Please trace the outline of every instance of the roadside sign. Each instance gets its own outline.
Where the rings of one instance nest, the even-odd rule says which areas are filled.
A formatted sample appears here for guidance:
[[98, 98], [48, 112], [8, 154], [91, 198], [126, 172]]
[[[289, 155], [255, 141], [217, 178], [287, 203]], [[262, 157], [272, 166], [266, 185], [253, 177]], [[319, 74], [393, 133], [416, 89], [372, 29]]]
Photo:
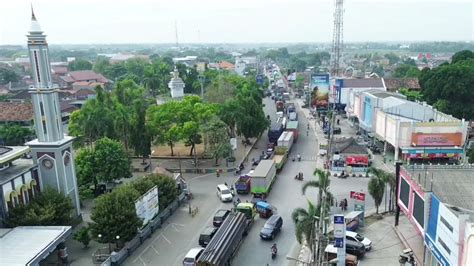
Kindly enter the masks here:
[[334, 246], [338, 248], [344, 248], [345, 228], [345, 222], [344, 215], [334, 215], [334, 236], [335, 242]]
[[351, 191], [350, 194], [350, 198], [353, 199], [360, 201], [365, 201], [365, 193], [361, 192]]
[[256, 76], [256, 81], [258, 85], [262, 86], [264, 83], [264, 76], [260, 74]]

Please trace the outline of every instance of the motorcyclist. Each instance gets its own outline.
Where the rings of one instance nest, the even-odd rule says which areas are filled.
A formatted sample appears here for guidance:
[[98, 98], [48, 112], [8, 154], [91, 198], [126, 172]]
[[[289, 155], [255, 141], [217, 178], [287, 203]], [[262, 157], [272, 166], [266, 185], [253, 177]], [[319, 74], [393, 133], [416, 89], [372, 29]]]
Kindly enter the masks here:
[[298, 161], [301, 161], [301, 156], [298, 152], [297, 157]]
[[272, 256], [275, 256], [277, 253], [277, 247], [276, 243], [274, 243], [271, 248]]

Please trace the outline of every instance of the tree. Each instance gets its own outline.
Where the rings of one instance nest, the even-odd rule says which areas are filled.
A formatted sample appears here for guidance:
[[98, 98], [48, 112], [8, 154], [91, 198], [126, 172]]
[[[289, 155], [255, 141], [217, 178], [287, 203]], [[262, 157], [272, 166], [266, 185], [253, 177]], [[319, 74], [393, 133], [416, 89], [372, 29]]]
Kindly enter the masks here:
[[99, 182], [109, 182], [123, 178], [131, 177], [131, 162], [121, 143], [117, 141], [107, 138], [102, 138], [97, 141], [93, 149], [89, 150], [86, 148], [79, 151], [76, 160], [77, 174], [81, 184], [93, 183], [96, 189]]
[[422, 101], [423, 99], [423, 94], [419, 91], [414, 91], [410, 90], [407, 88], [400, 88], [398, 92], [401, 94], [406, 96], [408, 100], [413, 101]]
[[297, 74], [296, 77], [295, 81], [295, 85], [296, 89], [303, 89], [305, 79], [304, 75], [300, 74]]
[[385, 182], [380, 178], [376, 177], [372, 177], [369, 182], [368, 184], [368, 188], [369, 194], [373, 197], [375, 204], [376, 208], [376, 212], [378, 215], [379, 211], [379, 207], [381, 204], [384, 195], [385, 189]]
[[421, 72], [420, 79], [420, 83], [425, 100], [430, 104], [435, 106], [440, 111], [454, 116], [460, 119], [464, 118], [469, 120], [474, 118], [474, 105], [471, 104], [471, 101], [474, 97], [474, 73], [474, 59], [469, 59], [467, 60], [461, 60], [455, 63], [442, 65], [431, 70], [425, 69]]
[[237, 134], [243, 136], [247, 140], [250, 138], [258, 137], [268, 128], [269, 122], [264, 113], [261, 105], [256, 102], [253, 98], [249, 96], [245, 97], [237, 97], [237, 102], [240, 107], [242, 107], [238, 109], [241, 111], [238, 115], [236, 123], [237, 130]]
[[157, 186], [159, 191], [160, 195], [159, 205], [160, 211], [165, 209], [170, 204], [175, 200], [178, 198], [178, 189], [176, 185], [176, 183], [174, 179], [170, 177], [162, 175], [151, 174], [151, 175], [146, 176], [145, 178], [149, 179], [153, 184]]
[[145, 158], [151, 155], [151, 140], [149, 131], [145, 124], [146, 114], [146, 105], [139, 102], [135, 103], [136, 116], [133, 121], [132, 125], [133, 131], [132, 129], [132, 134], [131, 141], [135, 151], [135, 155], [143, 157], [143, 164], [145, 164]]
[[110, 243], [116, 241], [116, 236], [120, 236], [120, 241], [130, 241], [136, 234], [138, 230], [142, 225], [142, 220], [136, 215], [135, 202], [141, 195], [130, 185], [124, 185], [117, 188], [111, 193], [104, 194], [95, 200], [95, 204], [91, 212], [91, 220], [94, 221], [90, 224], [91, 232], [96, 240], [101, 243]]
[[76, 59], [68, 64], [68, 68], [72, 71], [87, 70], [92, 70], [93, 66], [92, 63], [87, 60], [81, 59]]
[[298, 208], [292, 211], [292, 219], [295, 225], [295, 232], [297, 240], [301, 245], [303, 240], [304, 238], [309, 246], [311, 251], [316, 234], [316, 226], [317, 218], [320, 214], [318, 208], [312, 203], [308, 200], [308, 211], [302, 208]]
[[317, 204], [322, 206], [323, 202], [323, 195], [326, 199], [326, 202], [330, 202], [332, 198], [332, 195], [329, 190], [330, 180], [330, 173], [326, 171], [324, 171], [320, 169], [315, 169], [313, 175], [315, 175], [318, 179], [318, 180], [306, 182], [302, 187], [302, 192], [304, 195], [306, 191], [309, 187], [313, 187], [318, 188], [318, 199]]
[[237, 121], [242, 112], [242, 106], [240, 106], [238, 102], [234, 99], [230, 99], [224, 102], [224, 104], [220, 106], [219, 115], [220, 119], [226, 124], [229, 129], [229, 133], [231, 137], [235, 137], [236, 131], [235, 133], [236, 125]]
[[467, 151], [467, 155], [469, 158], [468, 157], [468, 162], [472, 164], [473, 162], [474, 164], [474, 148], [472, 148]]
[[18, 125], [12, 125], [14, 124], [8, 125], [8, 124], [4, 126], [0, 126], [0, 144], [6, 146], [20, 146], [25, 144], [25, 142], [29, 140], [33, 135], [34, 137], [34, 131], [28, 128], [22, 127]]
[[392, 52], [392, 53], [385, 54], [385, 56], [383, 56], [389, 60], [389, 64], [392, 65], [398, 63], [400, 61], [400, 57], [396, 54]]
[[17, 82], [20, 80], [20, 76], [13, 70], [9, 68], [1, 67], [0, 68], [0, 85], [7, 84], [11, 82]]
[[229, 141], [229, 137], [228, 133], [226, 129], [227, 125], [217, 117], [213, 117], [206, 125], [204, 131], [207, 133], [209, 145], [209, 152], [215, 160], [215, 164], [218, 165], [218, 159], [223, 158], [230, 156], [232, 152], [232, 148]]
[[37, 196], [31, 199], [28, 204], [10, 209], [7, 224], [12, 227], [21, 226], [59, 226], [70, 225], [72, 220], [72, 214], [74, 208], [70, 198], [59, 193], [55, 190], [48, 187]]
[[470, 50], [464, 50], [457, 52], [452, 56], [452, 60], [451, 63], [454, 64], [455, 64], [463, 60], [470, 60], [474, 59], [474, 52]]
[[416, 66], [405, 64], [397, 67], [394, 71], [392, 75], [395, 78], [404, 78], [415, 77], [419, 77], [420, 73], [421, 73]]
[[90, 230], [89, 226], [83, 226], [73, 234], [73, 239], [83, 244], [84, 248], [87, 248], [91, 240], [90, 231]]

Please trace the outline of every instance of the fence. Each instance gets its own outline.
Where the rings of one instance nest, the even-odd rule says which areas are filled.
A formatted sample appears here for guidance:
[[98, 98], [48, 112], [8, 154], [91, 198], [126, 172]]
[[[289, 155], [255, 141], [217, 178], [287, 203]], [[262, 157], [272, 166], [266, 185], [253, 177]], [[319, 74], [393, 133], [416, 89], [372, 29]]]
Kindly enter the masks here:
[[170, 217], [179, 207], [185, 200], [185, 196], [182, 192], [175, 201], [174, 201], [153, 219], [149, 221], [147, 225], [141, 229], [133, 239], [126, 243], [122, 249], [116, 252], [114, 251], [104, 262], [110, 263], [104, 265], [112, 265], [114, 266], [119, 265], [125, 261], [140, 245], [158, 229], [159, 229], [166, 219]]

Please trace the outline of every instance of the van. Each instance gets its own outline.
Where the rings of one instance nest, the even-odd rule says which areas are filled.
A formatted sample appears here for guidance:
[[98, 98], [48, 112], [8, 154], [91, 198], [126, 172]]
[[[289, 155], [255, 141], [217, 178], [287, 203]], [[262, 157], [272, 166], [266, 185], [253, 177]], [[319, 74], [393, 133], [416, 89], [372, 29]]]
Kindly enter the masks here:
[[195, 247], [197, 248], [192, 248], [192, 249], [188, 251], [183, 260], [183, 266], [193, 266], [197, 265], [197, 262], [201, 254], [203, 253], [204, 249], [205, 248], [199, 247]]
[[226, 219], [230, 212], [229, 210], [219, 209], [214, 216], [213, 221], [213, 225], [217, 227], [219, 227], [225, 220]]
[[206, 247], [211, 240], [213, 236], [214, 236], [218, 229], [219, 228], [217, 228], [210, 226], [208, 228], [207, 226], [201, 234], [198, 241], [199, 245], [203, 247]]
[[219, 199], [223, 202], [228, 202], [232, 201], [233, 197], [233, 196], [229, 188], [224, 184], [219, 184], [217, 187], [217, 191], [216, 193]]
[[274, 239], [276, 234], [280, 232], [283, 222], [283, 218], [279, 215], [272, 215], [267, 221], [264, 226], [261, 230], [260, 235], [261, 239]]
[[[331, 261], [337, 259], [337, 248], [333, 246], [335, 245], [330, 244], [326, 246], [325, 251], [327, 259], [328, 262], [331, 263]], [[347, 266], [357, 266], [359, 263], [358, 259], [356, 256], [352, 255], [346, 253], [346, 257], [345, 264]]]

